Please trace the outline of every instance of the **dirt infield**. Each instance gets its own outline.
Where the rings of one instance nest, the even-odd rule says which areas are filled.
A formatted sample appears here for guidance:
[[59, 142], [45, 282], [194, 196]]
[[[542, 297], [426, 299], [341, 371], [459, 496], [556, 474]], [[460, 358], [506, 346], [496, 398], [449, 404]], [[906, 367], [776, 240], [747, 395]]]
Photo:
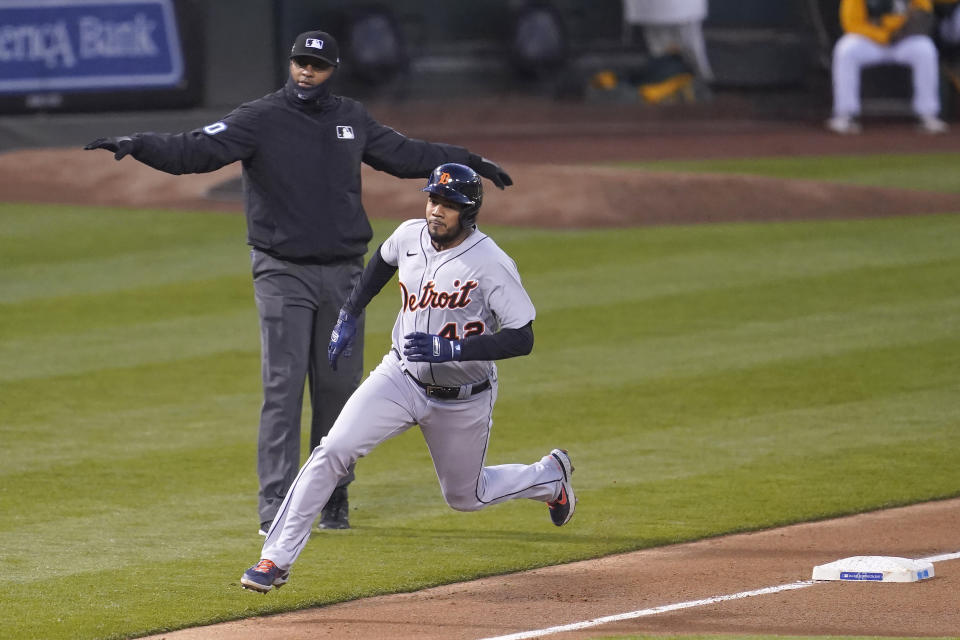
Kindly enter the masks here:
[[[517, 183], [504, 194], [489, 187], [480, 221], [527, 226], [579, 227], [880, 216], [960, 211], [960, 195], [733, 176], [639, 173], [595, 166], [597, 162], [701, 157], [938, 151], [960, 151], [960, 132], [938, 137], [920, 137], [905, 123], [892, 123], [851, 138], [831, 137], [814, 124], [754, 122], [733, 119], [684, 121], [638, 118], [628, 110], [601, 112], [554, 106], [539, 114], [522, 107], [489, 113], [484, 105], [453, 111], [409, 105], [373, 113], [408, 135], [463, 144], [504, 164]], [[285, 615], [243, 621], [154, 636], [172, 639], [315, 638], [468, 639], [484, 638], [809, 579], [814, 565], [854, 555], [890, 555], [917, 558], [960, 550], [960, 499], [633, 553], [399, 595], [374, 598]], [[932, 636], [960, 636], [960, 559], [936, 564], [936, 578], [916, 584], [818, 584], [808, 588], [653, 615], [590, 630], [556, 635], [557, 639], [633, 633], [707, 633]], [[239, 201], [208, 199], [208, 190], [240, 175], [236, 165], [206, 175], [169, 177], [129, 159], [116, 163], [106, 153], [71, 150], [29, 150], [0, 155], [0, 190], [4, 200], [205, 210], [240, 211]], [[365, 168], [364, 201], [370, 216], [399, 219], [420, 215], [424, 203], [418, 182], [398, 180]], [[591, 517], [586, 507], [576, 517]]]
[[[372, 598], [276, 616], [256, 618], [154, 636], [171, 640], [253, 640], [263, 638], [308, 639], [474, 640], [586, 621], [596, 618], [810, 580], [813, 566], [856, 555], [877, 555], [922, 558], [960, 550], [960, 500], [951, 500], [667, 547], [424, 590], [420, 592]], [[695, 607], [548, 636], [560, 640], [629, 634], [666, 634], [719, 633], [798, 635], [914, 636], [960, 636], [960, 609], [956, 606], [960, 583], [960, 559], [935, 563], [935, 578], [917, 583], [818, 583], [808, 588]], [[590, 517], [586, 509], [575, 517]]]
[[[483, 104], [443, 110], [414, 105], [389, 108], [379, 117], [408, 135], [463, 144], [504, 164], [517, 184], [506, 193], [487, 186], [481, 223], [575, 228], [652, 224], [685, 224], [701, 222], [819, 219], [919, 214], [960, 210], [960, 195], [733, 175], [687, 175], [624, 171], [595, 164], [622, 161], [712, 157], [960, 151], [960, 132], [942, 136], [920, 136], [906, 123], [879, 123], [861, 136], [841, 137], [828, 134], [815, 124], [762, 122], [732, 119], [681, 120], [640, 117], [630, 109], [539, 105], [535, 109], [529, 105], [493, 106]], [[155, 171], [129, 158], [113, 163], [106, 152], [76, 149], [19, 151], [0, 155], [0, 190], [3, 200], [208, 210], [241, 211], [239, 199], [208, 199], [208, 191], [241, 175], [238, 163], [209, 174], [174, 176]], [[370, 217], [401, 219], [419, 215], [423, 204], [418, 181], [400, 180], [364, 166], [364, 204]]]

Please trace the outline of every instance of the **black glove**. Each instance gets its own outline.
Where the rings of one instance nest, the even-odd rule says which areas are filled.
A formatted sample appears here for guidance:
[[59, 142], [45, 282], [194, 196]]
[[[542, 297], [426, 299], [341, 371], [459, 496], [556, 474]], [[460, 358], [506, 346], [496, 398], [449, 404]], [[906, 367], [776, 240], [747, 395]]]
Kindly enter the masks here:
[[352, 354], [352, 345], [357, 329], [357, 319], [351, 314], [345, 310], [341, 310], [338, 315], [338, 319], [332, 331], [329, 345], [328, 346], [328, 362], [333, 370], [337, 370], [337, 361], [342, 352], [344, 357], [350, 357]]
[[130, 136], [99, 138], [87, 144], [84, 148], [85, 150], [104, 149], [114, 153], [115, 160], [119, 160], [125, 156], [136, 151], [139, 147], [139, 141]]
[[511, 177], [498, 165], [490, 160], [474, 154], [470, 154], [468, 161], [468, 165], [481, 176], [493, 182], [493, 184], [502, 190], [507, 186], [514, 185]]
[[440, 363], [460, 359], [461, 341], [457, 340], [449, 340], [440, 336], [421, 332], [415, 332], [403, 336], [407, 341], [404, 345], [404, 354], [411, 362], [423, 362]]

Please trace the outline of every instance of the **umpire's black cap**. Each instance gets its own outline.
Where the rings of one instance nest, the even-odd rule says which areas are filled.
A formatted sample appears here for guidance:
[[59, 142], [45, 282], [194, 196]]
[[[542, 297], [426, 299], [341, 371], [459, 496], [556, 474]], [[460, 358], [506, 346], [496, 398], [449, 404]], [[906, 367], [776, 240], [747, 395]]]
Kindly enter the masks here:
[[298, 35], [291, 49], [290, 58], [305, 57], [312, 57], [326, 62], [336, 67], [340, 62], [338, 44], [332, 35], [322, 31], [308, 31]]

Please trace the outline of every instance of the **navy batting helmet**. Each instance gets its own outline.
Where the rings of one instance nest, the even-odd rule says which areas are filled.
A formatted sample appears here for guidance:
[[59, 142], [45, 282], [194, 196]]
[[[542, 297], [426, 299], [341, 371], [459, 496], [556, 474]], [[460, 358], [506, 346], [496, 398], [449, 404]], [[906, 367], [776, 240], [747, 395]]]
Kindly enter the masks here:
[[480, 176], [472, 169], [464, 165], [455, 163], [445, 163], [434, 169], [429, 178], [427, 186], [422, 191], [435, 194], [461, 205], [460, 216], [461, 227], [466, 228], [473, 226], [482, 203], [483, 191]]

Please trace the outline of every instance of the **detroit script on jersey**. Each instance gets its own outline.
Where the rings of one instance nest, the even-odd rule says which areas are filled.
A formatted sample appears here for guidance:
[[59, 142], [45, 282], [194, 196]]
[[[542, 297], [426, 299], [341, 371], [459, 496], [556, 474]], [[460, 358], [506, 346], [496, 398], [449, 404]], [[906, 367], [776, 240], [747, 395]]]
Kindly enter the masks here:
[[[401, 304], [392, 336], [394, 346], [402, 355], [404, 335], [418, 331], [439, 335], [448, 339], [457, 339], [499, 331], [503, 328], [521, 328], [534, 319], [535, 309], [521, 282], [515, 263], [492, 239], [476, 229], [459, 246], [439, 252], [431, 244], [424, 219], [404, 222], [380, 247], [381, 258], [398, 267]], [[493, 362], [479, 361], [436, 363], [405, 362], [404, 366], [418, 379], [427, 383], [454, 386], [479, 382], [496, 374]]]
[[453, 281], [454, 292], [436, 291], [436, 285], [432, 280], [423, 285], [420, 295], [410, 294], [403, 282], [399, 282], [403, 298], [403, 305], [402, 312], [414, 311], [418, 309], [424, 309], [428, 307], [457, 309], [466, 307], [471, 301], [469, 297], [471, 291], [480, 285], [476, 280], [469, 280], [461, 285], [461, 281], [458, 279]]

